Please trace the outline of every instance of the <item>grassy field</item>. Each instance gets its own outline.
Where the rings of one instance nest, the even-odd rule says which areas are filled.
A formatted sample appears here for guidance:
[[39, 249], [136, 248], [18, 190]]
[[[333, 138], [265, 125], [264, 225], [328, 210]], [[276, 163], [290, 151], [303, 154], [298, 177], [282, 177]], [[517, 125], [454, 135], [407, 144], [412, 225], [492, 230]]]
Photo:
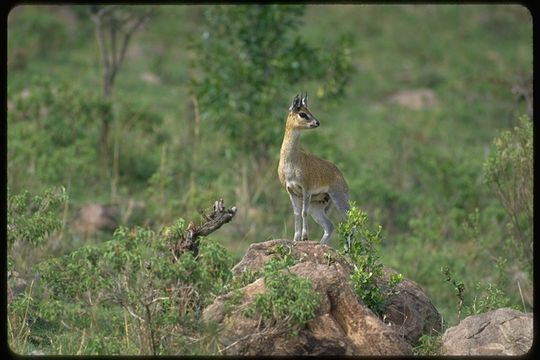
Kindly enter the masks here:
[[[301, 90], [310, 93], [310, 108], [322, 123], [319, 129], [302, 135], [303, 145], [312, 152], [337, 164], [350, 185], [351, 198], [368, 214], [372, 223], [383, 225], [382, 262], [420, 284], [450, 326], [458, 322], [458, 300], [454, 287], [445, 280], [440, 268], [449, 267], [455, 278], [465, 284], [465, 302], [472, 303], [483, 294], [488, 283], [498, 287], [513, 305], [530, 310], [519, 291], [532, 292], [532, 280], [526, 275], [530, 270], [511, 253], [513, 239], [507, 225], [510, 219], [492, 190], [485, 183], [484, 164], [494, 150], [493, 141], [503, 130], [512, 129], [527, 109], [511, 90], [532, 78], [532, 17], [526, 8], [517, 5], [307, 5], [297, 35], [324, 54], [331, 51], [341, 35], [348, 34], [352, 40], [350, 55], [353, 68], [345, 94], [338, 103], [324, 103], [320, 97], [321, 84], [313, 79], [282, 90], [290, 99]], [[256, 159], [248, 164], [249, 176], [242, 182], [240, 160], [231, 150], [236, 140], [228, 138], [206, 122], [203, 108], [198, 136], [193, 138], [194, 117], [190, 99], [190, 82], [199, 70], [193, 68], [201, 56], [189, 44], [204, 34], [204, 6], [162, 6], [133, 37], [114, 86], [112, 111], [116, 120], [112, 126], [110, 149], [111, 159], [116, 145], [118, 159], [117, 194], [113, 200], [111, 168], [105, 176], [98, 160], [98, 121], [91, 115], [78, 118], [86, 100], [101, 96], [102, 67], [93, 24], [84, 7], [23, 5], [11, 10], [8, 20], [8, 184], [10, 195], [27, 190], [36, 195], [51, 187], [65, 185], [69, 198], [63, 230], [38, 249], [16, 243], [19, 252], [13, 255], [15, 269], [31, 280], [36, 271], [33, 264], [73, 251], [87, 244], [101, 244], [112, 236], [102, 232], [83, 239], [69, 225], [78, 208], [90, 202], [118, 204], [124, 211], [130, 199], [145, 204], [146, 213], [121, 225], [145, 225], [157, 230], [180, 217], [190, 221], [219, 198], [239, 208], [235, 219], [211, 236], [239, 259], [251, 243], [277, 238], [292, 238], [294, 225], [288, 196], [279, 184], [276, 172], [279, 149], [270, 147], [270, 164], [259, 170]], [[66, 88], [71, 100], [55, 104], [56, 89], [46, 96], [39, 92], [48, 86]], [[66, 147], [55, 136], [64, 132], [78, 138]], [[34, 96], [38, 107], [20, 110], [19, 104]], [[289, 103], [274, 103], [284, 122]], [[311, 238], [318, 239], [323, 232], [311, 221]], [[47, 351], [59, 352], [53, 343]], [[24, 345], [28, 351], [39, 346]]]

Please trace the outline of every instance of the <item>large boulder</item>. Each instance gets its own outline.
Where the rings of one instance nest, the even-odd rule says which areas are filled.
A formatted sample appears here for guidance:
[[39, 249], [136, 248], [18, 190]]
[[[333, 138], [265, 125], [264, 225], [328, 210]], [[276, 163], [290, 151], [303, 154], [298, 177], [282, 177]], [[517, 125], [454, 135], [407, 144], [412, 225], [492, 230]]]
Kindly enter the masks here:
[[[407, 342], [413, 346], [417, 344], [420, 337], [425, 334], [430, 335], [442, 334], [442, 318], [421, 287], [413, 281], [408, 279], [404, 279], [396, 286], [397, 294], [388, 298], [383, 315], [384, 322], [392, 326], [397, 333], [404, 337]], [[389, 268], [384, 268], [385, 275], [383, 280], [388, 281], [391, 274], [395, 272]]]
[[396, 93], [390, 96], [390, 101], [405, 107], [415, 110], [421, 110], [427, 108], [432, 108], [438, 106], [438, 100], [435, 93], [430, 89], [408, 89]]
[[478, 315], [470, 316], [464, 319], [456, 326], [450, 328], [443, 334], [441, 353], [443, 355], [521, 355], [526, 353], [531, 349], [533, 338], [533, 317], [532, 313], [525, 313], [509, 308], [502, 308], [493, 311]]
[[118, 206], [109, 204], [105, 205], [95, 203], [91, 203], [83, 206], [78, 210], [74, 220], [73, 221], [72, 226], [74, 230], [86, 236], [92, 235], [99, 231], [106, 231], [111, 232], [115, 230], [118, 225], [120, 213], [120, 209]]
[[[265, 291], [264, 280], [261, 276], [254, 276], [255, 280], [240, 290], [241, 299], [236, 299], [236, 305], [231, 308], [231, 299], [239, 294], [232, 292], [218, 298], [204, 310], [203, 316], [206, 321], [218, 323], [220, 327], [220, 336], [219, 341], [223, 347], [223, 354], [237, 355], [411, 355], [411, 345], [428, 328], [440, 326], [440, 317], [416, 284], [406, 281], [399, 285], [400, 292], [389, 301], [384, 322], [364, 304], [359, 301], [351, 287], [349, 279], [353, 268], [348, 259], [331, 248], [313, 241], [292, 242], [287, 240], [272, 240], [267, 242], [252, 244], [241, 261], [233, 269], [233, 275], [239, 276], [248, 271], [254, 274], [262, 270], [265, 263], [270, 260], [280, 246], [299, 262], [289, 269], [292, 273], [311, 279], [315, 291], [320, 294], [321, 303], [313, 319], [295, 336], [291, 336], [285, 328], [263, 326], [258, 317], [250, 318], [245, 316], [242, 310], [251, 304], [256, 294]], [[430, 306], [428, 310], [419, 310], [425, 299]], [[393, 270], [385, 269], [385, 278], [389, 277]], [[426, 321], [433, 321], [436, 325], [427, 325]], [[421, 314], [420, 319], [410, 319]], [[425, 315], [433, 310], [435, 314]]]

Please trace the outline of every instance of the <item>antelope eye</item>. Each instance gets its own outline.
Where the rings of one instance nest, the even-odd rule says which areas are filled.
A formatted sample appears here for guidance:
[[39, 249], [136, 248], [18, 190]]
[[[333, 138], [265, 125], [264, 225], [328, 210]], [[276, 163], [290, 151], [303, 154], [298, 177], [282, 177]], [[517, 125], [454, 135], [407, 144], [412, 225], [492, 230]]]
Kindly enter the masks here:
[[306, 113], [302, 112], [301, 113], [300, 111], [299, 116], [305, 119], [308, 119], [308, 115]]

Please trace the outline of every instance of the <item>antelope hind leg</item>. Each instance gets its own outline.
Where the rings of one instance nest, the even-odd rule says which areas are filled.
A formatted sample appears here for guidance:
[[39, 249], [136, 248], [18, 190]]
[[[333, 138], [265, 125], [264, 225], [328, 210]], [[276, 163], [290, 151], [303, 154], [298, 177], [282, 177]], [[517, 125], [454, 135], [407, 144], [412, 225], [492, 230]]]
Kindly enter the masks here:
[[310, 208], [310, 213], [315, 222], [320, 225], [324, 229], [324, 233], [320, 241], [321, 244], [326, 244], [329, 240], [333, 233], [334, 227], [327, 215], [326, 212], [329, 208], [328, 203], [316, 202], [312, 202]]

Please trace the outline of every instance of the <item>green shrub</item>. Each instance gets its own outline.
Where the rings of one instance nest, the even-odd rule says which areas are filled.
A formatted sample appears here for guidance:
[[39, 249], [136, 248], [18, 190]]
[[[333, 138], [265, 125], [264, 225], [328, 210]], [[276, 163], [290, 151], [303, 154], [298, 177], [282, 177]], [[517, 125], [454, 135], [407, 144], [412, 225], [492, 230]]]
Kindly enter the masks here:
[[256, 295], [252, 304], [245, 311], [246, 316], [254, 316], [257, 312], [265, 321], [267, 326], [278, 325], [283, 325], [287, 327], [292, 334], [297, 334], [298, 329], [304, 326], [307, 322], [315, 317], [315, 312], [319, 306], [320, 302], [320, 295], [313, 290], [312, 281], [308, 278], [301, 277], [290, 272], [289, 268], [293, 263], [288, 255], [281, 259], [278, 254], [264, 265], [263, 275], [265, 282], [265, 292]]
[[[199, 336], [201, 310], [221, 293], [226, 283], [230, 280], [232, 260], [226, 249], [211, 239], [201, 239], [199, 254], [196, 258], [189, 252], [184, 253], [175, 262], [170, 249], [178, 235], [184, 231], [184, 221], [180, 219], [173, 226], [165, 227], [158, 233], [142, 228], [128, 229], [122, 226], [115, 231], [113, 239], [97, 246], [85, 246], [69, 254], [39, 264], [42, 286], [49, 297], [36, 300], [36, 310], [32, 315], [37, 319], [55, 324], [63, 323], [88, 341], [81, 351], [85, 354], [137, 353], [134, 349], [143, 354], [166, 354], [191, 353], [195, 351], [190, 340]], [[57, 352], [58, 342], [66, 330], [61, 327], [49, 327], [49, 332], [43, 335]], [[103, 342], [103, 334], [107, 334], [108, 341]], [[31, 334], [37, 330], [31, 327]]]
[[465, 307], [465, 311], [466, 315], [475, 315], [487, 312], [501, 308], [509, 307], [518, 310], [520, 310], [516, 304], [513, 304], [500, 288], [490, 283], [485, 286], [478, 282], [475, 288], [476, 292], [473, 300], [471, 304]]
[[[38, 256], [33, 254], [38, 246], [43, 247], [52, 235], [63, 227], [61, 212], [69, 199], [63, 187], [47, 189], [42, 195], [32, 195], [27, 191], [12, 195], [8, 186], [7, 222], [8, 268], [8, 280], [7, 284], [9, 297], [8, 312], [8, 337], [11, 348], [15, 351], [22, 353], [31, 351], [37, 342], [32, 330], [35, 326], [36, 320], [34, 314], [38, 310], [35, 299], [41, 289], [36, 290], [34, 279], [22, 283], [23, 287], [22, 292], [16, 294], [15, 289], [21, 286], [20, 281], [33, 269], [29, 269]], [[28, 252], [33, 255], [28, 257]], [[23, 273], [21, 277], [19, 272]]]
[[532, 121], [525, 115], [519, 118], [518, 125], [511, 130], [503, 131], [493, 142], [493, 151], [484, 164], [484, 174], [486, 182], [506, 211], [508, 218], [508, 228], [513, 239], [509, 247], [515, 254], [522, 266], [526, 267], [532, 280], [533, 236], [533, 131]]
[[43, 244], [51, 233], [61, 228], [63, 224], [58, 214], [64, 204], [69, 200], [64, 187], [60, 187], [55, 189], [46, 189], [43, 195], [36, 195], [32, 196], [27, 190], [15, 195], [10, 194], [10, 190], [8, 186], [7, 226], [8, 244], [10, 247], [17, 241], [23, 241], [31, 244], [35, 246]]
[[413, 349], [413, 354], [419, 356], [436, 356], [440, 355], [440, 351], [442, 344], [442, 339], [441, 335], [422, 335], [419, 340], [417, 345]]
[[245, 286], [250, 284], [261, 276], [261, 273], [258, 271], [254, 271], [250, 269], [246, 269], [246, 270], [242, 272], [240, 276], [235, 277], [230, 284], [229, 284], [232, 289], [239, 289]]
[[395, 291], [395, 287], [402, 281], [402, 274], [393, 274], [386, 289], [379, 285], [383, 277], [383, 266], [379, 259], [378, 251], [381, 241], [381, 235], [382, 227], [379, 225], [376, 231], [369, 228], [368, 219], [367, 214], [359, 209], [354, 202], [351, 202], [351, 207], [347, 214], [347, 219], [338, 225], [338, 231], [340, 238], [340, 245], [343, 249], [344, 253], [349, 255], [354, 266], [354, 270], [350, 279], [354, 290], [359, 299], [363, 301], [367, 306], [377, 314], [381, 314], [385, 307], [387, 298]]
[[[31, 351], [29, 348], [29, 340], [32, 332], [31, 331], [32, 324], [31, 313], [35, 305], [32, 297], [33, 283], [25, 291], [9, 301], [7, 312], [7, 319], [8, 341], [10, 348], [17, 353], [23, 353]], [[11, 285], [8, 279], [8, 286]]]
[[464, 307], [464, 303], [465, 299], [464, 294], [465, 290], [465, 286], [463, 282], [455, 278], [455, 277], [451, 270], [447, 266], [442, 268], [441, 267], [441, 271], [444, 275], [447, 282], [451, 283], [455, 292], [455, 296], [456, 296], [458, 300], [457, 304], [458, 318], [459, 321], [461, 318], [461, 314]]
[[499, 287], [491, 283], [486, 284], [484, 285], [478, 282], [475, 287], [475, 294], [470, 293], [466, 296], [466, 288], [463, 282], [456, 278], [455, 274], [447, 267], [440, 268], [445, 277], [445, 280], [451, 284], [454, 290], [457, 301], [458, 320], [461, 320], [462, 312], [466, 316], [475, 315], [495, 310], [499, 308], [508, 307], [519, 310], [519, 307], [510, 300]]

